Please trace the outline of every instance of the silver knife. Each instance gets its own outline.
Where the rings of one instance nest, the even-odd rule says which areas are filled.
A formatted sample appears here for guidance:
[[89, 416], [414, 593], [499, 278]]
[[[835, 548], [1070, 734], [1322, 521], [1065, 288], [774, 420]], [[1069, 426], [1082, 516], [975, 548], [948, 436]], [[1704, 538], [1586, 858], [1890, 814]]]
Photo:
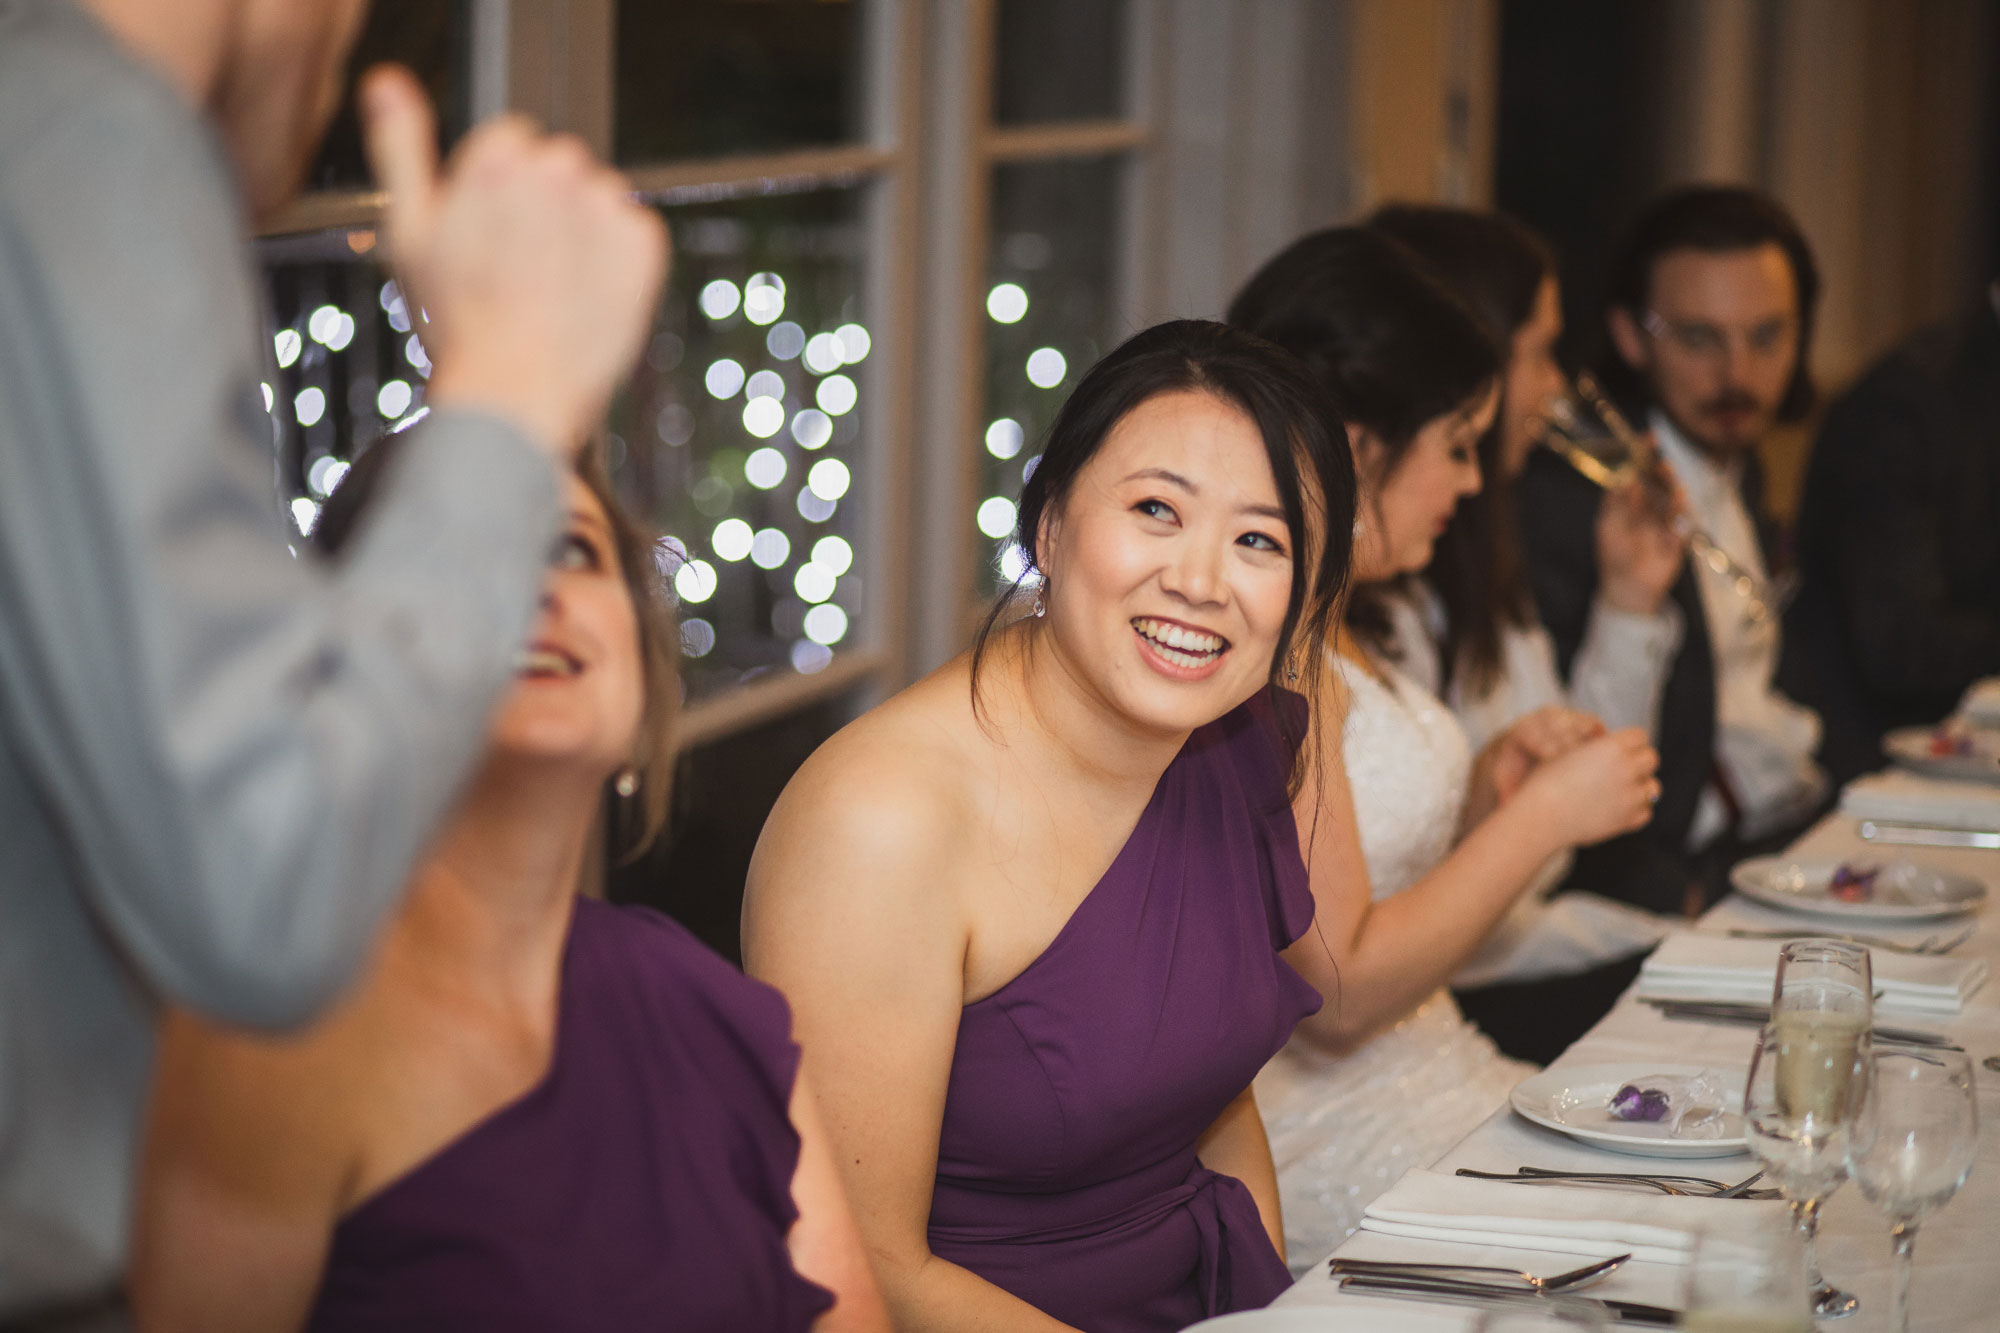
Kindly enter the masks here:
[[1865, 840], [1891, 844], [2000, 850], [2000, 831], [1971, 830], [1869, 820], [1862, 820], [1859, 827], [1860, 836]]
[[[1687, 1001], [1658, 997], [1642, 997], [1641, 1002], [1656, 1008], [1666, 1018], [1757, 1026], [1761, 1027], [1770, 1021], [1769, 1007], [1716, 1001]], [[1872, 1036], [1890, 1043], [1939, 1049], [1958, 1050], [1964, 1049], [1940, 1034], [1919, 1030], [1877, 1025], [1872, 1028]]]
[[1496, 1305], [1533, 1309], [1587, 1309], [1611, 1319], [1663, 1327], [1673, 1327], [1679, 1315], [1671, 1309], [1628, 1301], [1565, 1295], [1546, 1296], [1532, 1292], [1440, 1278], [1352, 1275], [1342, 1278], [1340, 1288], [1361, 1294], [1442, 1303], [1488, 1307]]

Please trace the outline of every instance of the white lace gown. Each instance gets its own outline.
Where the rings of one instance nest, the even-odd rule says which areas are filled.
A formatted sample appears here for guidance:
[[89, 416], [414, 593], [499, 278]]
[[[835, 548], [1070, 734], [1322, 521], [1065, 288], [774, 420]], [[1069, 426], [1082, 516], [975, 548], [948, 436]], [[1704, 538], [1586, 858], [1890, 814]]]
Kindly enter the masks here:
[[[1259, 1075], [1254, 1086], [1277, 1168], [1289, 1258], [1296, 1274], [1315, 1266], [1358, 1225], [1362, 1209], [1412, 1166], [1427, 1165], [1485, 1119], [1535, 1067], [1505, 1058], [1459, 1011], [1449, 992], [1441, 987], [1413, 1012], [1347, 1055], [1331, 1056], [1296, 1035]], [[1351, 693], [1342, 742], [1364, 857], [1377, 901], [1409, 887], [1449, 853], [1456, 837], [1471, 764], [1470, 748], [1461, 726], [1436, 697], [1388, 666], [1383, 681], [1343, 658], [1333, 657]]]

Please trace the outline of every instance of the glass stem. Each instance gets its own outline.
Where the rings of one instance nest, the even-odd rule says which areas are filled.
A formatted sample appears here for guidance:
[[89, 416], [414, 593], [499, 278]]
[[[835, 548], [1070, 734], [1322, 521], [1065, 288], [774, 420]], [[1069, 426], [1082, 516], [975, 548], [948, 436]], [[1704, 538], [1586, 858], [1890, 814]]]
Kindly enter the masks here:
[[1891, 1230], [1893, 1259], [1892, 1280], [1892, 1314], [1890, 1327], [1893, 1333], [1907, 1333], [1909, 1322], [1909, 1295], [1913, 1262], [1913, 1249], [1917, 1227], [1915, 1223], [1897, 1222]]
[[1809, 1290], [1815, 1297], [1826, 1285], [1817, 1260], [1816, 1239], [1819, 1199], [1812, 1198], [1791, 1203], [1791, 1209], [1797, 1226], [1803, 1239], [1806, 1274]]

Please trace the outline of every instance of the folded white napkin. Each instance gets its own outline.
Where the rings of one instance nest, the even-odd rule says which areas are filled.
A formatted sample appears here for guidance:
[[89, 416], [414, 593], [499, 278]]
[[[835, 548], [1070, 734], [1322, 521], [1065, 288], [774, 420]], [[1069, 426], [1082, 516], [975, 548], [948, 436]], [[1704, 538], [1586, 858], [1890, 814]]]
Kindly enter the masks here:
[[1967, 691], [1960, 705], [1959, 713], [1967, 722], [1980, 726], [2000, 726], [2000, 675], [1977, 680]]
[[1911, 823], [1970, 830], [2000, 830], [2000, 788], [1989, 784], [1947, 780], [1893, 770], [1857, 778], [1842, 791], [1840, 806], [1843, 813], [1855, 818]]
[[[1772, 998], [1778, 953], [1784, 941], [1731, 938], [1682, 930], [1673, 934], [1642, 965], [1638, 988], [1640, 996], [1768, 1003]], [[1956, 1014], [1987, 977], [1985, 960], [1897, 954], [1873, 949], [1871, 960], [1878, 1009], [1937, 1014]]]
[[[1639, 1262], [1686, 1263], [1696, 1233], [1747, 1236], [1786, 1225], [1781, 1202], [1642, 1195], [1633, 1191], [1581, 1186], [1527, 1185], [1460, 1177], [1420, 1168], [1408, 1171], [1396, 1185], [1365, 1207], [1360, 1229], [1385, 1234], [1475, 1245], [1489, 1245], [1606, 1258], [1630, 1252]], [[1618, 1170], [1644, 1170], [1622, 1162]]]

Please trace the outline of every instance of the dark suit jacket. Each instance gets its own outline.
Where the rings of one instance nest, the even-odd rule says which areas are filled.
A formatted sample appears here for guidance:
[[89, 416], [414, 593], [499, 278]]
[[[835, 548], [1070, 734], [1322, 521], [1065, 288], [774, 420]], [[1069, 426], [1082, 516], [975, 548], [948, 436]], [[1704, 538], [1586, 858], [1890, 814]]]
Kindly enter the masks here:
[[[1679, 913], [1698, 874], [1685, 849], [1698, 801], [1714, 770], [1716, 713], [1715, 667], [1695, 572], [1690, 562], [1669, 593], [1684, 622], [1683, 638], [1664, 685], [1657, 735], [1662, 792], [1652, 822], [1639, 831], [1579, 851], [1569, 884], [1658, 912]], [[1559, 670], [1567, 677], [1584, 638], [1598, 586], [1595, 523], [1604, 492], [1550, 451], [1536, 450], [1517, 485], [1517, 508], [1528, 574], [1539, 614], [1555, 643]], [[1743, 492], [1750, 514], [1761, 515], [1762, 475], [1753, 456], [1744, 470]], [[1770, 530], [1761, 520], [1758, 526], [1769, 556]]]
[[1890, 727], [1932, 722], [1949, 712], [1972, 680], [2000, 671], [2000, 320], [1984, 300], [1976, 309], [1917, 334], [1878, 363], [1829, 411], [1810, 462], [1799, 524], [1800, 595], [1788, 615], [1781, 681], [1792, 696], [1820, 711], [1827, 730], [1821, 760], [1838, 781], [1881, 764], [1880, 737]]

